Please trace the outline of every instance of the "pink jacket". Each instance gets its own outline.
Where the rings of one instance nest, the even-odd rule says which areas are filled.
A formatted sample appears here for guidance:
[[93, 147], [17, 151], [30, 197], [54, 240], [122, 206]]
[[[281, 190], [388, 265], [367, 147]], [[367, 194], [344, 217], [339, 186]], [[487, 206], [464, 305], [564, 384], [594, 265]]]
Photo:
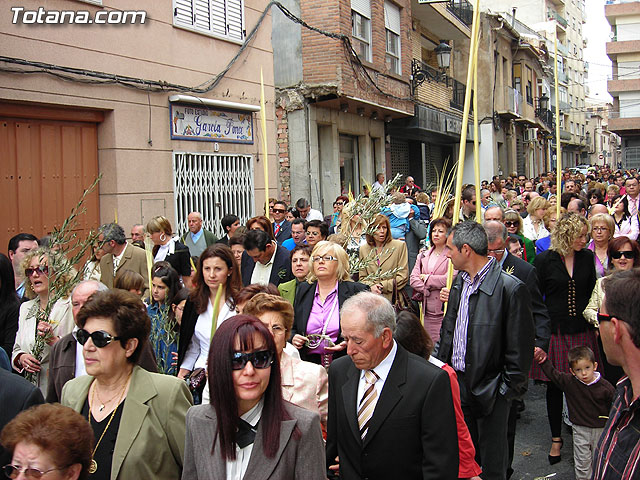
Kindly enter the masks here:
[[319, 413], [322, 425], [326, 428], [328, 403], [328, 376], [326, 370], [320, 365], [300, 360], [292, 357], [283, 352], [280, 360], [282, 393], [284, 399], [298, 406], [314, 412]]
[[[434, 250], [430, 250], [420, 253], [410, 276], [410, 286], [416, 291], [422, 292], [424, 297], [424, 302], [425, 314], [438, 315], [443, 315], [442, 304], [439, 298], [440, 289], [446, 287], [447, 273], [449, 264], [445, 249], [436, 262], [433, 271], [429, 272], [427, 270], [429, 260]], [[430, 274], [425, 283], [420, 277], [421, 273]], [[457, 272], [454, 269], [454, 277]]]

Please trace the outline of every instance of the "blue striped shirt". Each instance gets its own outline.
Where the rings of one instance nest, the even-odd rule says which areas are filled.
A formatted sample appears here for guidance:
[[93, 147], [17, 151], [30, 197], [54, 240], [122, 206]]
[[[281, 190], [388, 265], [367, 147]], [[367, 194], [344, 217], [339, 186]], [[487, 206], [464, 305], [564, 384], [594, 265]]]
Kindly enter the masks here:
[[473, 280], [467, 272], [461, 271], [462, 285], [459, 304], [454, 332], [451, 364], [455, 371], [465, 372], [465, 360], [467, 340], [467, 331], [469, 319], [469, 297], [477, 291], [492, 265], [495, 260], [493, 257], [489, 257], [488, 261], [476, 275]]

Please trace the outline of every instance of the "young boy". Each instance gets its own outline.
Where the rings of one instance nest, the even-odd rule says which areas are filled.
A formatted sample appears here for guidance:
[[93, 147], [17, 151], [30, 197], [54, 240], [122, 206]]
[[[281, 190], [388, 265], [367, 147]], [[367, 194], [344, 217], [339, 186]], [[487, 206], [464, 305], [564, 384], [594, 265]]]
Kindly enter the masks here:
[[565, 393], [569, 414], [569, 418], [573, 425], [573, 435], [575, 474], [576, 480], [586, 480], [591, 479], [593, 458], [596, 446], [608, 416], [615, 390], [613, 386], [596, 371], [597, 365], [593, 351], [588, 346], [580, 346], [569, 350], [568, 357], [571, 374], [560, 372], [554, 368], [543, 351], [534, 356], [549, 379]]

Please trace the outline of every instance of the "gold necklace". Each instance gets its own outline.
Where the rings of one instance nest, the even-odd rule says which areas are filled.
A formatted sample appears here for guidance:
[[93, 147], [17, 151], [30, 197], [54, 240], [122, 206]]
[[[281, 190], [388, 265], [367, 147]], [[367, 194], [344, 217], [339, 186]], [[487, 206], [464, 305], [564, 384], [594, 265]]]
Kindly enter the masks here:
[[[107, 424], [94, 448], [89, 468], [89, 473], [92, 474], [96, 472], [98, 468], [98, 465], [94, 458], [95, 453], [111, 423], [118, 409], [123, 397], [130, 378], [133, 372], [131, 371], [120, 392], [120, 396], [118, 404], [112, 413]], [[95, 385], [92, 394], [91, 401], [89, 404], [88, 421], [91, 422], [91, 405], [94, 401], [96, 393], [96, 389]], [[102, 405], [100, 411], [105, 407]]]
[[106, 404], [109, 403], [115, 399], [120, 393], [120, 391], [116, 392], [116, 394], [108, 400], [106, 401], [108, 402], [103, 402], [98, 392], [97, 391], [97, 387], [94, 386], [94, 389], [93, 394], [97, 397], [100, 404], [98, 408], [98, 409], [101, 413], [104, 409]]

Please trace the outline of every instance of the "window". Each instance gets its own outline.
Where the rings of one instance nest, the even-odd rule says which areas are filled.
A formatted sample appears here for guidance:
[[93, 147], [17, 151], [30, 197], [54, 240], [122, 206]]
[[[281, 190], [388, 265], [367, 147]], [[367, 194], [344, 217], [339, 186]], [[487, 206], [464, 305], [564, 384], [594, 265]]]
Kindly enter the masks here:
[[533, 105], [533, 75], [532, 70], [529, 66], [525, 66], [526, 76], [526, 87], [525, 85], [526, 93], [526, 101], [531, 105]]
[[179, 152], [173, 152], [173, 163], [174, 199], [177, 220], [176, 231], [187, 231], [187, 215], [194, 210], [202, 213], [204, 227], [220, 237], [224, 235], [220, 222], [223, 216], [231, 212], [237, 215], [242, 223], [254, 216], [254, 184], [253, 157], [249, 155], [232, 155]]
[[401, 74], [401, 66], [400, 57], [401, 53], [400, 36], [400, 9], [395, 5], [385, 0], [384, 6], [385, 20], [386, 46], [386, 66], [391, 73]]
[[351, 0], [352, 20], [352, 43], [355, 51], [362, 60], [371, 62], [371, 13], [370, 0]]
[[522, 96], [521, 73], [521, 64], [519, 63], [514, 63], [513, 66], [513, 88], [516, 89]]
[[238, 41], [242, 41], [247, 34], [244, 27], [243, 0], [174, 0], [174, 25], [186, 28], [214, 36]]
[[573, 134], [574, 134], [574, 123], [572, 122], [570, 122], [570, 133]]

